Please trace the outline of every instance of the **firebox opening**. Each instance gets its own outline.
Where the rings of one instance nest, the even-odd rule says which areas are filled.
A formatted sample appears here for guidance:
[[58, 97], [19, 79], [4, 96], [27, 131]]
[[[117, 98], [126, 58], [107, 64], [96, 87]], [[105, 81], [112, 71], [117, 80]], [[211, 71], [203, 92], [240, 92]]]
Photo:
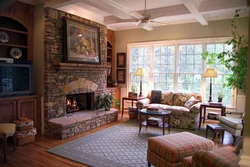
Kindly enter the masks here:
[[66, 114], [79, 111], [86, 110], [91, 110], [93, 107], [94, 92], [90, 92], [92, 93], [75, 94], [67, 95], [66, 98]]

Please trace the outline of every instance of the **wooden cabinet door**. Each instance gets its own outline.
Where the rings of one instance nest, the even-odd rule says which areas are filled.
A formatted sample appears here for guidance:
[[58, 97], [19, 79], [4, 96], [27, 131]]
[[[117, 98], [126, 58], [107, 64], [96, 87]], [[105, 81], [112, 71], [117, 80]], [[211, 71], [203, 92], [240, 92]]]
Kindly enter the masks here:
[[37, 121], [37, 98], [29, 98], [25, 99], [22, 99], [18, 100], [18, 119], [23, 116], [27, 117], [28, 119], [32, 119], [34, 122], [34, 127], [37, 128], [38, 128]]
[[0, 123], [13, 123], [13, 121], [17, 119], [16, 103], [16, 101], [1, 101], [0, 104]]

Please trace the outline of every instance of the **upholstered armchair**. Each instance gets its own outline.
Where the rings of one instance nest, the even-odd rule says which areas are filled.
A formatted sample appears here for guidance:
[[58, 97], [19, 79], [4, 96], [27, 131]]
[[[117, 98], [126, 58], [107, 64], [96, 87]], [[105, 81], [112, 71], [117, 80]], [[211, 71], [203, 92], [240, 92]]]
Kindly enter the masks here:
[[223, 127], [224, 127], [227, 132], [231, 133], [234, 139], [234, 144], [235, 142], [235, 141], [238, 136], [242, 136], [243, 134], [244, 117], [244, 113], [240, 112], [225, 112], [226, 116], [223, 116], [219, 117], [219, 125]]

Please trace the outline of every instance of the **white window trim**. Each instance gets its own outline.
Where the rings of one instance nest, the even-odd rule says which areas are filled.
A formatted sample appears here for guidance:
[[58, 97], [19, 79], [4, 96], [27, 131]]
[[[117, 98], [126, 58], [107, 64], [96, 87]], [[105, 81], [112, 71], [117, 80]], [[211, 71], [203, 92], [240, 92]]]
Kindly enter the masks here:
[[[130, 68], [131, 60], [130, 58], [131, 52], [130, 52], [132, 47], [150, 47], [151, 51], [150, 55], [151, 54], [153, 54], [153, 48], [157, 46], [162, 46], [171, 45], [175, 46], [175, 65], [174, 82], [177, 83], [176, 81], [178, 80], [177, 75], [178, 66], [179, 54], [178, 50], [180, 45], [197, 44], [202, 44], [202, 50], [203, 52], [206, 48], [206, 44], [213, 43], [211, 44], [220, 43], [225, 43], [225, 41], [227, 41], [231, 39], [231, 37], [221, 37], [219, 38], [205, 38], [191, 39], [171, 40], [157, 41], [149, 42], [129, 43], [127, 45], [127, 63], [128, 61], [127, 66], [128, 71], [126, 77], [128, 82], [127, 83], [127, 94], [130, 89], [131, 85], [130, 84]], [[237, 98], [236, 93], [236, 89], [232, 89], [232, 99], [231, 104], [233, 105], [227, 108], [235, 109], [236, 107], [236, 100]], [[202, 78], [201, 81], [201, 93], [200, 91], [203, 100], [205, 99], [206, 85], [205, 78]], [[204, 73], [206, 66], [205, 61], [202, 61], [203, 65], [202, 73]], [[174, 90], [177, 90], [177, 84], [174, 85]], [[153, 61], [151, 55], [150, 57], [150, 61]], [[150, 83], [151, 88], [152, 87], [152, 83]], [[150, 81], [153, 78], [149, 78]], [[150, 67], [152, 70], [152, 65]]]

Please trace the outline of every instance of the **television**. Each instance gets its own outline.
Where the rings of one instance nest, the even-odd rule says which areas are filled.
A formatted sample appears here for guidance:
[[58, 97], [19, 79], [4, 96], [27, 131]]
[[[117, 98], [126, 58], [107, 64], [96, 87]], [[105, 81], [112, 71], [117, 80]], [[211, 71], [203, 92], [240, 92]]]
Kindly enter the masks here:
[[24, 95], [31, 94], [33, 93], [32, 78], [32, 65], [30, 64], [16, 64], [0, 63], [0, 96], [17, 95]]

